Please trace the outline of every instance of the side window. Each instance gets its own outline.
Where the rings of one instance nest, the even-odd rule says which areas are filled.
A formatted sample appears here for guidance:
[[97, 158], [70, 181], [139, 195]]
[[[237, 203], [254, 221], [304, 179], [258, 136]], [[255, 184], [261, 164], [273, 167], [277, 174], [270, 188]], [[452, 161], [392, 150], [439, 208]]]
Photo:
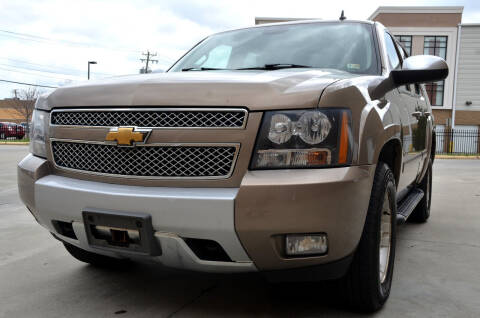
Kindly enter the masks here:
[[415, 86], [415, 94], [417, 95], [421, 95], [421, 93], [420, 84], [416, 83]]
[[[394, 41], [394, 44], [397, 49], [397, 53], [398, 51], [400, 54], [401, 59], [401, 63], [403, 66], [403, 62], [408, 56], [403, 47], [396, 41]], [[409, 92], [410, 94], [412, 91], [411, 86], [408, 84], [404, 86], [405, 90]]]
[[397, 52], [394, 42], [392, 38], [389, 34], [385, 32], [384, 35], [384, 39], [386, 47], [387, 54], [389, 59], [390, 66], [394, 69], [400, 67], [400, 59]]
[[[399, 50], [400, 54], [402, 58], [402, 66], [403, 64], [403, 60], [405, 60], [408, 56], [408, 55], [405, 51], [405, 50], [402, 46], [397, 43], [397, 46]], [[405, 88], [408, 92], [412, 92], [411, 85], [407, 84], [406, 86], [405, 84]]]

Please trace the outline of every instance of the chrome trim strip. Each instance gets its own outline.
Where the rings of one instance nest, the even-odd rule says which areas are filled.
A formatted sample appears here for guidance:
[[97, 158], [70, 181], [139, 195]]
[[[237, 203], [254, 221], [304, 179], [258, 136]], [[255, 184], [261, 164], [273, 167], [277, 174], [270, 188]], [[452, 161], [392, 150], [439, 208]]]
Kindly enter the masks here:
[[[52, 109], [50, 112], [50, 116], [49, 123], [51, 127], [66, 127], [89, 128], [108, 128], [119, 127], [117, 126], [94, 126], [72, 125], [62, 125], [52, 124], [52, 114], [58, 112], [123, 112], [144, 111], [173, 112], [188, 111], [195, 112], [206, 112], [210, 111], [221, 112], [244, 112], [245, 115], [242, 126], [236, 127], [150, 127], [138, 126], [138, 128], [153, 129], [245, 129], [248, 117], [248, 110], [244, 108], [185, 108], [177, 107], [173, 108], [153, 107], [149, 107], [135, 108], [130, 107], [126, 108], [70, 108]], [[131, 125], [122, 125], [130, 127]]]
[[149, 147], [153, 146], [178, 147], [188, 146], [195, 147], [235, 147], [234, 157], [228, 174], [223, 176], [182, 177], [166, 177], [144, 176], [138, 176], [114, 174], [95, 172], [65, 167], [57, 165], [53, 152], [52, 143], [56, 141], [61, 142], [96, 144], [111, 146], [113, 145], [107, 142], [78, 140], [66, 139], [50, 138], [50, 150], [54, 167], [59, 170], [81, 173], [89, 175], [95, 175], [113, 177], [119, 178], [136, 179], [168, 180], [204, 180], [227, 179], [231, 177], [234, 171], [240, 149], [240, 143], [159, 143], [139, 144], [135, 147]]

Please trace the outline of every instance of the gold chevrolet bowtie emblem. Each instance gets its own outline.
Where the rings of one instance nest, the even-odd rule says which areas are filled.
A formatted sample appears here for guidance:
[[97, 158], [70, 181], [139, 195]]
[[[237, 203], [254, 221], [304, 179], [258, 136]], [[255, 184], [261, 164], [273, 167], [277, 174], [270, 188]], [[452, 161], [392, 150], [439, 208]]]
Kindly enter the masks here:
[[118, 146], [131, 146], [136, 144], [134, 143], [143, 143], [146, 139], [150, 130], [139, 130], [135, 131], [135, 128], [131, 127], [118, 127], [120, 128], [115, 128], [110, 131], [107, 135], [105, 141], [116, 141]]

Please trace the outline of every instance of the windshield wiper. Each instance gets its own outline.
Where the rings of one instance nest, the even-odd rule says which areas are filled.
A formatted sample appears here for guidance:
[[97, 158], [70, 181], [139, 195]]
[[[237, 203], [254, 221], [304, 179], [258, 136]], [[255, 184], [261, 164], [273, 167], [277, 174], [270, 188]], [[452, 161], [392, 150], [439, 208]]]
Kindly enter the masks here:
[[272, 64], [266, 64], [262, 66], [249, 67], [245, 68], [239, 68], [235, 70], [275, 70], [287, 68], [312, 68], [312, 66], [303, 65], [286, 63], [276, 63]]
[[182, 72], [187, 71], [199, 71], [216, 70], [227, 70], [224, 68], [218, 68], [202, 67], [190, 67], [188, 68], [184, 68], [183, 67]]

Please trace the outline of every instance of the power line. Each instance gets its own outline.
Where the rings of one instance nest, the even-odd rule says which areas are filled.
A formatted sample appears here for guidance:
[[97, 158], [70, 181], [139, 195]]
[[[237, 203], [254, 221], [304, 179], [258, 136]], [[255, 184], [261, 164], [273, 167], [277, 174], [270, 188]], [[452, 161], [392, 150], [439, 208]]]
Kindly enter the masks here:
[[26, 71], [14, 70], [16, 69], [2, 67], [0, 66], [0, 70], [9, 71], [7, 72], [19, 73], [34, 76], [38, 76], [55, 79], [60, 80], [73, 80], [70, 78], [64, 78], [52, 76], [42, 74], [34, 73]]
[[[76, 76], [83, 77], [84, 71], [77, 69], [70, 68], [58, 66], [49, 65], [34, 63], [27, 61], [3, 57], [0, 57], [0, 59], [9, 61], [15, 63], [26, 64], [42, 68], [52, 69], [56, 69], [61, 71], [64, 72], [71, 72], [69, 73], [64, 73], [54, 72], [60, 74]], [[26, 67], [22, 66], [17, 66], [9, 64], [0, 64], [1, 65], [16, 67], [24, 69], [39, 71], [41, 71], [37, 69], [30, 69]], [[112, 76], [115, 74], [105, 73], [95, 72], [97, 75]], [[43, 72], [48, 72], [50, 71], [40, 70]]]
[[0, 79], [1, 82], [4, 82], [18, 84], [23, 85], [34, 86], [48, 88], [59, 88], [57, 87], [44, 85], [34, 84], [22, 82], [11, 81], [9, 80]]
[[23, 67], [19, 66], [12, 66], [14, 65], [0, 63], [0, 66], [5, 67], [7, 67], [11, 69], [18, 69], [30, 71], [46, 73], [54, 74], [69, 77], [75, 77], [82, 78], [82, 76], [81, 75], [77, 75], [61, 73], [47, 70], [43, 70], [32, 68]]
[[[0, 29], [0, 35], [13, 37], [18, 39], [40, 43], [51, 43], [49, 44], [58, 43], [73, 46], [81, 46], [91, 48], [99, 48], [114, 51], [118, 51], [132, 53], [141, 53], [141, 51], [134, 50], [122, 48], [118, 48], [101, 46], [97, 44], [93, 43], [77, 42], [67, 40], [63, 40], [50, 38], [29, 34], [10, 31], [8, 30]], [[164, 55], [163, 57], [158, 57], [167, 63], [172, 63], [173, 59]]]
[[65, 45], [76, 46], [92, 47], [99, 48], [116, 51], [120, 51], [132, 53], [139, 53], [140, 51], [133, 50], [121, 48], [116, 48], [101, 46], [93, 43], [77, 42], [67, 40], [63, 40], [50, 38], [29, 34], [16, 32], [5, 30], [0, 29], [0, 31], [4, 36], [8, 36], [29, 41], [40, 43], [60, 43]]

